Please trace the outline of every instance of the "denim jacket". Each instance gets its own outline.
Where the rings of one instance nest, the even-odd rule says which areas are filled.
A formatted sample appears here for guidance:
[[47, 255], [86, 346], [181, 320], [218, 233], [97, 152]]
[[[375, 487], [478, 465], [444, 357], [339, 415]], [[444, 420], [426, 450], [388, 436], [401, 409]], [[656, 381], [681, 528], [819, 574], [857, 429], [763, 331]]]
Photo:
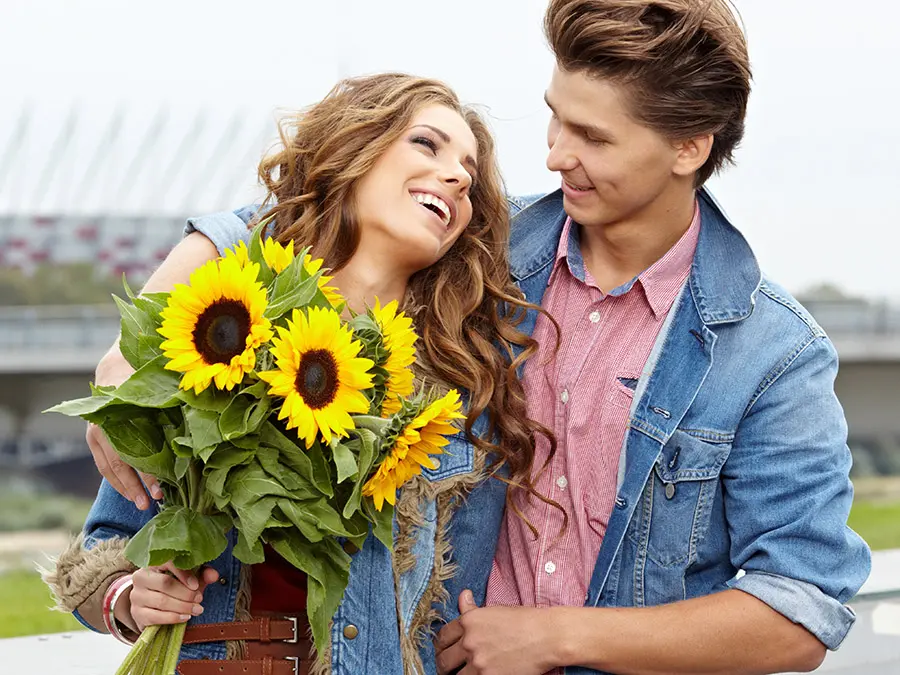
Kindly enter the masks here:
[[[848, 475], [851, 463], [845, 418], [832, 386], [839, 366], [834, 347], [820, 327], [788, 292], [762, 275], [751, 249], [706, 190], [698, 192], [702, 227], [689, 279], [670, 312], [635, 388], [621, 455], [615, 504], [590, 582], [585, 606], [615, 607], [660, 605], [734, 588], [753, 595], [795, 623], [801, 624], [830, 649], [838, 648], [856, 618], [844, 604], [860, 589], [870, 570], [870, 551], [862, 539], [846, 526], [853, 495]], [[511, 272], [530, 302], [539, 304], [546, 289], [565, 218], [561, 191], [531, 202], [519, 201], [511, 235]], [[568, 675], [597, 672], [583, 667], [567, 667]], [[533, 330], [536, 314], [532, 311], [523, 330]]]

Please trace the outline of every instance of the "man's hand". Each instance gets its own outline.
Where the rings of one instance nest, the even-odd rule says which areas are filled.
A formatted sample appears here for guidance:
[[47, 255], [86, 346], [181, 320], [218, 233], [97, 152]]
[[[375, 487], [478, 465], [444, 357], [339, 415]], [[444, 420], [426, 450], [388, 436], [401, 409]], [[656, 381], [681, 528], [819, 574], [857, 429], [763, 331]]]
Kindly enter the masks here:
[[554, 633], [547, 610], [525, 607], [500, 607], [478, 608], [474, 603], [471, 592], [467, 590], [461, 593], [459, 599], [460, 618], [443, 627], [435, 641], [437, 672], [441, 675], [448, 675], [464, 665], [459, 675], [541, 675], [556, 666], [552, 641]]
[[[99, 471], [115, 490], [134, 503], [140, 511], [146, 509], [151, 505], [144, 488], [145, 485], [154, 499], [162, 499], [163, 494], [155, 477], [144, 474], [139, 474], [131, 467], [125, 463], [109, 443], [104, 433], [97, 425], [87, 424], [86, 441]], [[98, 364], [95, 375], [95, 384], [99, 386], [118, 385], [127, 380], [134, 371], [122, 355], [117, 341]]]

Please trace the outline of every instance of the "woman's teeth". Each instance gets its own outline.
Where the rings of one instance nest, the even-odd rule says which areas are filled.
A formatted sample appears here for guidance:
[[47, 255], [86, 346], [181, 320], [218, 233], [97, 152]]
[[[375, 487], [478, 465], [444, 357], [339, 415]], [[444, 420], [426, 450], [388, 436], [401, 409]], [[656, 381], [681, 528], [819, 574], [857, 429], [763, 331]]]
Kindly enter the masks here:
[[432, 207], [432, 211], [438, 214], [441, 218], [445, 227], [449, 225], [451, 220], [451, 211], [449, 206], [440, 198], [429, 193], [415, 192], [417, 193], [411, 193], [414, 199], [420, 204], [427, 208]]

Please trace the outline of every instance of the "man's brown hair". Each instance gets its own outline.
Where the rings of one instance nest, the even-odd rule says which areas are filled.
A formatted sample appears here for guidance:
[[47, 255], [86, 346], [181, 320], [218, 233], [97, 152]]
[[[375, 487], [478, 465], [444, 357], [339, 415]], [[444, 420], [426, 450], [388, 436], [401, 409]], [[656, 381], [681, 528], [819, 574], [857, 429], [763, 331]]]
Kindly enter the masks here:
[[744, 121], [750, 90], [751, 73], [746, 41], [729, 0], [551, 0], [544, 22], [545, 33], [561, 69], [571, 72], [581, 72], [622, 85], [629, 98], [630, 113], [639, 122], [672, 140], [683, 140], [709, 134], [715, 137], [710, 157], [697, 173], [695, 185], [700, 186], [727, 163], [733, 163], [733, 153], [744, 135]]

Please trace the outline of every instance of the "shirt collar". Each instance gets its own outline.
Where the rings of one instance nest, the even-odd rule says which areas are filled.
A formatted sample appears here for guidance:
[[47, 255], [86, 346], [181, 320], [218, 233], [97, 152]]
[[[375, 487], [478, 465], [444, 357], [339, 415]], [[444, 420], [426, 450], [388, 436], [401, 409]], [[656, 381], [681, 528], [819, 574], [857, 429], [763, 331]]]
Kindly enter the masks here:
[[[700, 229], [700, 212], [699, 205], [695, 203], [694, 216], [691, 225], [674, 246], [668, 250], [664, 256], [632, 280], [608, 292], [607, 295], [618, 296], [629, 292], [637, 281], [643, 289], [645, 297], [655, 317], [659, 319], [669, 311], [689, 275], [698, 241]], [[564, 265], [574, 277], [583, 283], [594, 285], [584, 262], [580, 247], [579, 230], [571, 218], [567, 217], [561, 234], [553, 268], [548, 283], [552, 284]]]

